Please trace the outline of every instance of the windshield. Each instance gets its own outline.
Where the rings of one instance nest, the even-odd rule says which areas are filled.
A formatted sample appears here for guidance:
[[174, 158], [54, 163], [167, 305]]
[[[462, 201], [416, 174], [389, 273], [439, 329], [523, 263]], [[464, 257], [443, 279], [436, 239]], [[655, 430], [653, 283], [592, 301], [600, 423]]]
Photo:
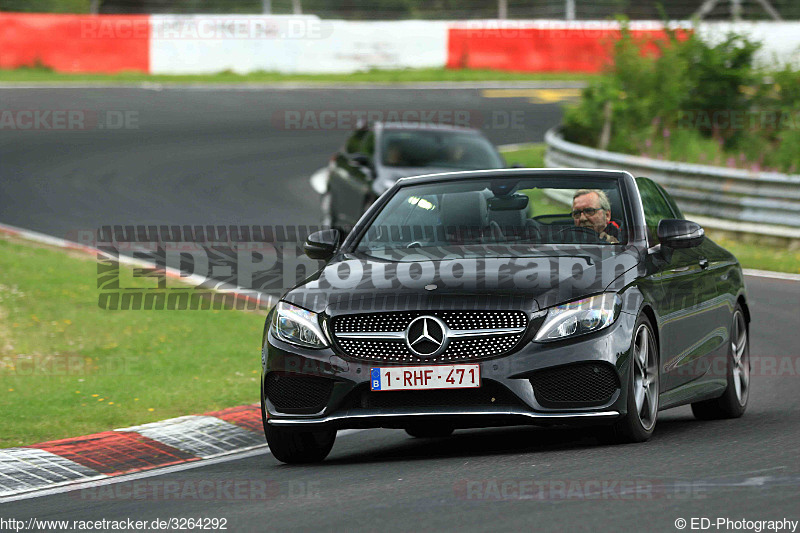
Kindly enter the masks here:
[[381, 161], [384, 166], [393, 167], [428, 167], [447, 168], [467, 170], [499, 168], [504, 166], [500, 157], [489, 142], [478, 134], [454, 131], [393, 131], [389, 130], [384, 132], [381, 143]]
[[505, 245], [511, 255], [516, 255], [519, 245], [583, 244], [612, 246], [627, 243], [626, 230], [627, 224], [617, 178], [571, 178], [546, 176], [532, 178], [506, 177], [490, 180], [476, 178], [422, 185], [401, 187], [382, 209], [359, 241], [356, 250], [369, 253], [402, 249], [472, 245]]

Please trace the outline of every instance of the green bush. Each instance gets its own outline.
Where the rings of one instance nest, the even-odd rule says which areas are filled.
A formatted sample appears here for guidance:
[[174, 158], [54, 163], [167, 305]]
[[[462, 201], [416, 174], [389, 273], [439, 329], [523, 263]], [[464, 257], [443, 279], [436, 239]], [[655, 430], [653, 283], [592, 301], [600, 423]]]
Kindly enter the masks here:
[[[800, 164], [800, 73], [788, 67], [778, 72], [764, 73], [754, 67], [754, 56], [761, 45], [741, 35], [729, 34], [723, 41], [712, 45], [693, 32], [668, 31], [666, 40], [657, 43], [660, 52], [654, 56], [645, 54], [642, 41], [635, 38], [623, 22], [622, 37], [615, 43], [612, 68], [583, 91], [580, 102], [566, 109], [563, 130], [566, 140], [614, 151], [709, 164], [796, 172]], [[602, 140], [604, 125], [610, 133]]]

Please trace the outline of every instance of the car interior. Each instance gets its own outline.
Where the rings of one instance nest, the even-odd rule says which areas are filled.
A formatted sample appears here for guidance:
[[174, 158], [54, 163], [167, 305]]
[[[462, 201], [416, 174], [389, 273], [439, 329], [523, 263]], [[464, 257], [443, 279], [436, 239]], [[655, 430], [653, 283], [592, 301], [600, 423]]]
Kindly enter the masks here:
[[[518, 189], [514, 185], [506, 187], [499, 183], [482, 190], [458, 190], [405, 197], [381, 219], [380, 224], [387, 227], [388, 231], [382, 233], [382, 243], [392, 242], [392, 228], [427, 228], [422, 233], [424, 238], [409, 239], [406, 245], [412, 247], [504, 243], [608, 244], [590, 229], [576, 227], [571, 214], [571, 200], [575, 189], [549, 188]], [[624, 212], [618, 187], [603, 187], [611, 203], [612, 220], [623, 230]]]

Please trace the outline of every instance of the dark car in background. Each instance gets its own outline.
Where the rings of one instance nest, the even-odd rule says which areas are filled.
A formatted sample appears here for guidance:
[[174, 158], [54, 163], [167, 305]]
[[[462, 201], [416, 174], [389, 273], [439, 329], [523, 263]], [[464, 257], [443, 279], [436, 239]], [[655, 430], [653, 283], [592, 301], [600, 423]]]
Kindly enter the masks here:
[[322, 225], [339, 228], [352, 227], [371, 204], [400, 178], [417, 175], [464, 170], [497, 169], [505, 166], [504, 160], [492, 143], [478, 130], [454, 126], [421, 123], [417, 124], [385, 123], [378, 122], [360, 127], [347, 140], [342, 148], [333, 155], [328, 167], [327, 189], [321, 197]]
[[[274, 457], [285, 462], [321, 461], [329, 452], [339, 428], [400, 428], [417, 437], [445, 437], [457, 428], [511, 425], [600, 425], [600, 434], [619, 441], [642, 442], [652, 436], [660, 410], [688, 404], [699, 419], [741, 417], [749, 397], [748, 307], [741, 266], [733, 255], [709, 239], [699, 225], [686, 219], [667, 193], [653, 181], [620, 171], [557, 169], [506, 169], [413, 177], [400, 180], [372, 205], [343, 243], [338, 229], [328, 229], [310, 235], [305, 244], [307, 256], [327, 262], [324, 268], [287, 293], [267, 317], [264, 332], [261, 400], [267, 441]], [[594, 230], [579, 225], [569, 202], [585, 190], [602, 191], [620, 231], [617, 242], [604, 241]]]

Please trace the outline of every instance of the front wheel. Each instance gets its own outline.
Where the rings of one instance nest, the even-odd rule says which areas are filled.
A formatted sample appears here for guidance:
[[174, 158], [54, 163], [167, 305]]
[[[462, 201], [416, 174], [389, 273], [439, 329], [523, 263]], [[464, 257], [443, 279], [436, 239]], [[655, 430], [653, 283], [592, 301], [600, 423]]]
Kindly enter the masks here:
[[612, 427], [613, 442], [643, 442], [649, 440], [653, 433], [657, 420], [659, 400], [659, 354], [652, 326], [649, 320], [645, 315], [641, 315], [637, 321], [634, 330], [633, 340], [630, 352], [631, 359], [627, 383], [627, 414]]
[[734, 312], [730, 339], [731, 339], [726, 369], [727, 388], [721, 397], [691, 404], [692, 411], [696, 418], [706, 420], [741, 417], [745, 413], [749, 397], [750, 369], [749, 346], [748, 332], [745, 317], [741, 308], [738, 304]]
[[321, 462], [325, 459], [332, 449], [336, 436], [336, 430], [328, 430], [314, 431], [289, 429], [272, 426], [267, 423], [265, 427], [265, 436], [272, 455], [281, 462], [292, 464]]

